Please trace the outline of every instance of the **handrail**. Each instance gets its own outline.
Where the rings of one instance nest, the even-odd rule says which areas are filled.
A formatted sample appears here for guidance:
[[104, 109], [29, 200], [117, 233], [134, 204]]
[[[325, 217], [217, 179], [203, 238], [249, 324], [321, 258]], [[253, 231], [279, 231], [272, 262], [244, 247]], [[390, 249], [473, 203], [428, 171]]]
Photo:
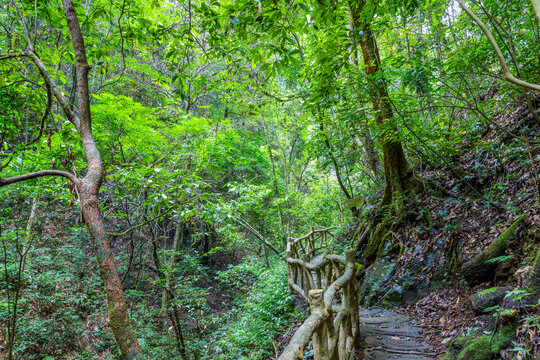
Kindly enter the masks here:
[[312, 229], [308, 234], [296, 239], [288, 239], [287, 246], [287, 265], [288, 283], [291, 290], [301, 296], [310, 306], [310, 315], [297, 330], [278, 360], [295, 360], [303, 358], [303, 351], [312, 339], [315, 360], [344, 360], [348, 358], [353, 348], [359, 340], [358, 297], [358, 286], [355, 275], [355, 251], [347, 251], [345, 256], [337, 255], [328, 255], [315, 262], [318, 251], [326, 246], [327, 237], [334, 236], [330, 233], [335, 227], [319, 230]]

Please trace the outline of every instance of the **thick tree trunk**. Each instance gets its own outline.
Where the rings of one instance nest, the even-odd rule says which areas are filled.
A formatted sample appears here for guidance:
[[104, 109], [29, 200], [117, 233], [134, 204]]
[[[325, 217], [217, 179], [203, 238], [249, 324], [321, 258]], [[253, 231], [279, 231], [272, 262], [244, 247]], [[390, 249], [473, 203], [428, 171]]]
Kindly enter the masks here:
[[[358, 127], [359, 135], [353, 135], [354, 142], [357, 144], [358, 148], [363, 148], [362, 158], [367, 171], [371, 171], [374, 181], [380, 179], [381, 175], [379, 167], [380, 167], [380, 159], [378, 155], [372, 138], [369, 130], [365, 124], [359, 124]], [[358, 58], [357, 41], [355, 35], [351, 39], [351, 57], [350, 62], [354, 67], [358, 67]], [[355, 25], [351, 22], [348, 27], [352, 34], [354, 34]], [[365, 118], [365, 112], [363, 112]]]
[[540, 0], [531, 0], [535, 12], [539, 21], [540, 21]]
[[383, 150], [384, 170], [386, 181], [385, 191], [381, 205], [385, 205], [389, 204], [394, 200], [400, 201], [404, 197], [404, 193], [413, 188], [414, 180], [413, 173], [405, 157], [402, 145], [398, 137], [398, 130], [393, 118], [393, 112], [387, 89], [383, 79], [381, 78], [380, 61], [380, 57], [377, 45], [376, 40], [368, 22], [360, 20], [360, 13], [366, 3], [366, 0], [356, 1], [349, 0], [349, 8], [354, 29], [361, 30], [359, 41], [365, 66], [365, 72], [371, 82], [370, 91], [372, 99], [372, 105], [375, 112], [377, 123], [382, 126], [381, 139]]

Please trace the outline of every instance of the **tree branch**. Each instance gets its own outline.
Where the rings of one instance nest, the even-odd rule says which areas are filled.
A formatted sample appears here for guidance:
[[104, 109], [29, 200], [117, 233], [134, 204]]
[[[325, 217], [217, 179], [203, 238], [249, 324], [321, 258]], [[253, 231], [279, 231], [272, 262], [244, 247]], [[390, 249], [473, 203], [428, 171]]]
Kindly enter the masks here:
[[198, 194], [197, 196], [190, 198], [187, 199], [172, 206], [167, 210], [148, 220], [140, 224], [131, 227], [124, 231], [119, 233], [115, 233], [109, 232], [106, 234], [108, 235], [114, 238], [114, 237], [118, 237], [126, 235], [130, 232], [147, 224], [165, 215], [175, 209], [181, 205], [183, 205], [196, 198], [200, 196]]
[[513, 75], [510, 72], [503, 54], [496, 41], [491, 33], [485, 24], [466, 6], [462, 0], [457, 0], [460, 5], [465, 12], [475, 21], [482, 30], [488, 39], [492, 47], [496, 54], [501, 66], [504, 78], [508, 81], [519, 86], [527, 88], [538, 91], [540, 91], [540, 85], [532, 84], [517, 78]]
[[26, 57], [29, 55], [26, 53], [9, 53], [7, 54], [1, 54], [0, 57], [0, 61], [9, 59], [22, 57]]
[[80, 181], [76, 176], [71, 173], [63, 171], [55, 170], [42, 170], [44, 171], [39, 171], [11, 177], [7, 178], [0, 178], [0, 188], [11, 184], [28, 180], [41, 177], [52, 176], [58, 176], [67, 178], [71, 181], [77, 186], [79, 185]]
[[235, 218], [234, 219], [235, 221], [242, 226], [247, 230], [250, 232], [263, 243], [267, 246], [279, 256], [281, 254], [274, 246], [264, 239], [264, 237], [250, 225], [246, 222], [242, 221], [241, 219]]

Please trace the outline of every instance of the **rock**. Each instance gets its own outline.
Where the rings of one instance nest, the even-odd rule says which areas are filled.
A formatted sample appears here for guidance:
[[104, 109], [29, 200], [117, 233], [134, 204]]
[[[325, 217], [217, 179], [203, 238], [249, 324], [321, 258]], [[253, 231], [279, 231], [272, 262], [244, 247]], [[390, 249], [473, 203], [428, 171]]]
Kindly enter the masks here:
[[368, 271], [359, 289], [359, 300], [361, 304], [370, 305], [373, 298], [375, 304], [384, 294], [385, 286], [391, 278], [394, 272], [395, 264], [384, 258], [380, 258]]
[[395, 285], [386, 293], [385, 298], [383, 302], [383, 305], [389, 307], [393, 307], [401, 305], [403, 302], [403, 291], [402, 286], [398, 285]]
[[487, 308], [495, 306], [499, 304], [504, 298], [507, 292], [513, 288], [511, 287], [493, 287], [478, 292], [470, 296], [470, 300], [475, 313], [480, 314], [484, 312]]

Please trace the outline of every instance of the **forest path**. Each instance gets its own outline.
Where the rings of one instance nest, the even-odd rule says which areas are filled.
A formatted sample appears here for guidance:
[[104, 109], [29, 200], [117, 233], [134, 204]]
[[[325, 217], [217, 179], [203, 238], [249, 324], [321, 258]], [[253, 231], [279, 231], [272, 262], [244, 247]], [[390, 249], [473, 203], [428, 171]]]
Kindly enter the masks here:
[[362, 340], [362, 345], [360, 349], [361, 359], [368, 360], [388, 360], [392, 359], [409, 360], [430, 360], [435, 358], [435, 354], [431, 353], [429, 349], [429, 345], [421, 340], [422, 329], [414, 326], [411, 320], [407, 317], [385, 309], [377, 308], [372, 308], [368, 309], [360, 308], [359, 312], [360, 318], [360, 332]]

